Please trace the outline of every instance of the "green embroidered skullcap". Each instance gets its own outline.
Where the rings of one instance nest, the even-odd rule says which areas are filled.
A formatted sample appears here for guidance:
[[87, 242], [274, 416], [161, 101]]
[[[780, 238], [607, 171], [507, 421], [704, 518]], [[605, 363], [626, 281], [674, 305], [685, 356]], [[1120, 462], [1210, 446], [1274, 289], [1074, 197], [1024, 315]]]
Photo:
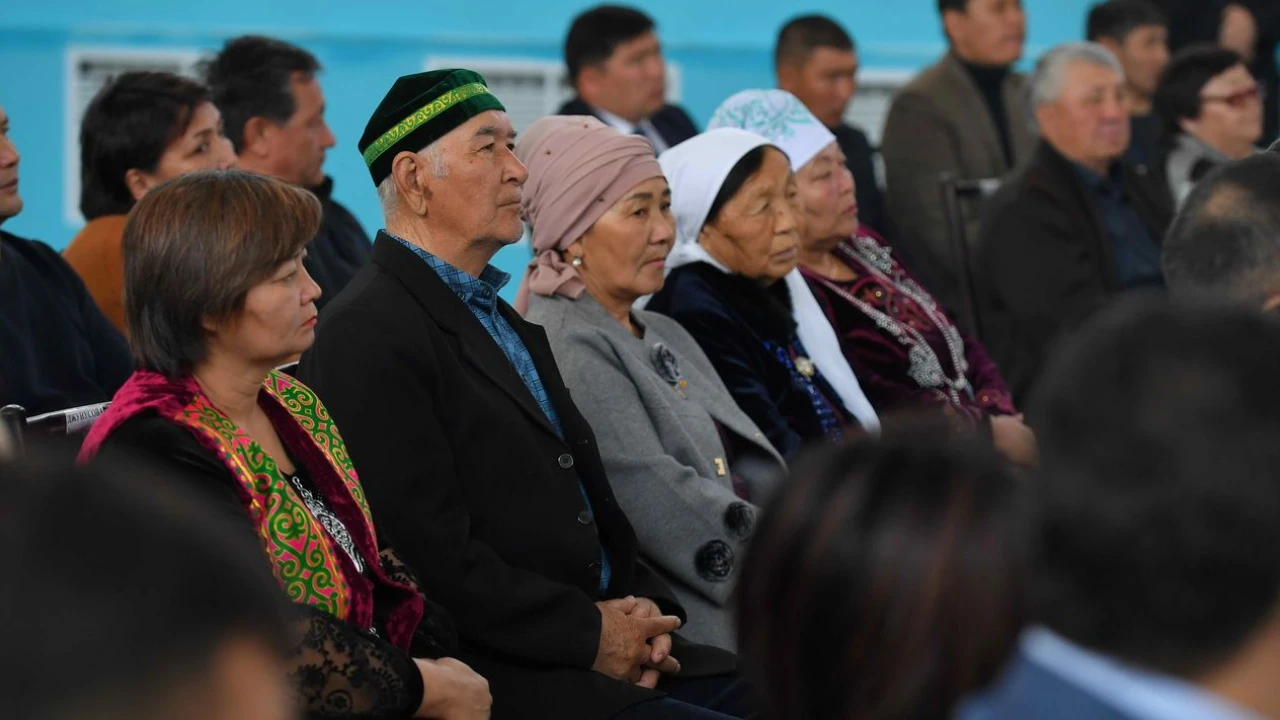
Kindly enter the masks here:
[[463, 69], [441, 69], [403, 76], [397, 79], [378, 106], [367, 124], [358, 146], [376, 186], [390, 174], [392, 161], [399, 151], [418, 151], [480, 113], [491, 110], [505, 111], [504, 106], [489, 90], [483, 77], [478, 73]]

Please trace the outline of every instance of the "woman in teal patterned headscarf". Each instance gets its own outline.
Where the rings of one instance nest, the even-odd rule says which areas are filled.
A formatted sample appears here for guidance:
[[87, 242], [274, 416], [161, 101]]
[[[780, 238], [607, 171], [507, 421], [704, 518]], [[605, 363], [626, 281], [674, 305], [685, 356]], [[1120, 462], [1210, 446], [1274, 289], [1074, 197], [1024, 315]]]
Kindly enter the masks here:
[[939, 408], [983, 432], [990, 432], [997, 447], [1013, 461], [1030, 465], [1035, 459], [1035, 440], [1029, 429], [1023, 424], [1000, 373], [978, 342], [961, 334], [943, 307], [909, 274], [884, 241], [858, 222], [854, 183], [834, 135], [794, 96], [782, 90], [747, 90], [728, 98], [715, 113], [708, 128], [737, 127], [759, 134], [784, 151], [792, 162], [802, 207], [800, 270], [840, 338], [841, 349], [872, 403], [880, 413], [924, 407]]

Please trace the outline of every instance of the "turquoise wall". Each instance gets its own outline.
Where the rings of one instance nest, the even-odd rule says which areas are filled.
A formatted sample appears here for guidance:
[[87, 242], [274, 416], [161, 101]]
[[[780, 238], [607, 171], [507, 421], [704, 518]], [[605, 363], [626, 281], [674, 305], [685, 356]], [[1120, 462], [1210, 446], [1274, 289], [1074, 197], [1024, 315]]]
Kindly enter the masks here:
[[[308, 47], [326, 67], [322, 80], [328, 101], [328, 118], [340, 144], [330, 152], [326, 168], [336, 181], [335, 197], [352, 209], [370, 232], [381, 225], [374, 189], [354, 147], [371, 110], [396, 75], [421, 69], [427, 54], [556, 59], [569, 17], [593, 3], [572, 0], [396, 3], [340, 2], [333, 0], [229, 0], [200, 4], [151, 0], [5, 0], [0, 3], [0, 102], [11, 117], [12, 136], [22, 154], [21, 191], [27, 203], [23, 213], [5, 224], [6, 230], [63, 248], [78, 229], [63, 214], [65, 75], [66, 52], [69, 47], [211, 50], [228, 37], [249, 32], [272, 34]], [[658, 20], [668, 56], [682, 67], [683, 104], [703, 123], [721, 100], [739, 89], [771, 85], [771, 46], [777, 29], [788, 17], [808, 11], [826, 12], [847, 25], [859, 44], [864, 68], [916, 69], [928, 63], [944, 49], [934, 0], [814, 2], [805, 5], [757, 0], [650, 0], [641, 6]], [[1087, 0], [1026, 0], [1030, 23], [1028, 58], [1052, 44], [1080, 37]], [[499, 256], [499, 264], [511, 272], [525, 262], [522, 248], [510, 248]]]

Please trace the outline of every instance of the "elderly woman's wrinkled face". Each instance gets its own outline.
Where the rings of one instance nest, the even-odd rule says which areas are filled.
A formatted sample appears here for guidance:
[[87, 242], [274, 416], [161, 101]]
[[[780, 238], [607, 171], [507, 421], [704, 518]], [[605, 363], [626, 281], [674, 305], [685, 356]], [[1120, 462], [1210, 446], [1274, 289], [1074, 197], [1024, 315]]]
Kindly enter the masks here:
[[665, 261], [673, 246], [675, 233], [671, 208], [671, 192], [665, 177], [655, 177], [637, 184], [598, 219], [582, 238], [568, 247], [565, 252], [566, 262], [580, 257], [582, 263], [577, 269], [591, 295], [602, 302], [610, 298], [629, 305], [641, 296], [654, 293], [662, 288], [664, 281]]
[[735, 273], [769, 286], [795, 268], [798, 261], [799, 232], [796, 185], [786, 156], [775, 148], [767, 147], [761, 168], [749, 178], [738, 191], [721, 209], [715, 221], [704, 226], [699, 237], [701, 243], [711, 255]]
[[290, 361], [309, 348], [314, 342], [317, 316], [315, 301], [322, 293], [303, 265], [305, 250], [274, 269], [267, 279], [251, 288], [247, 294], [243, 308], [237, 317], [214, 326], [210, 345], [249, 363], [279, 365]]
[[810, 243], [834, 239], [849, 239], [856, 231], [858, 222], [854, 180], [845, 163], [845, 156], [834, 140], [796, 173], [796, 182], [803, 214], [803, 240], [808, 248]]

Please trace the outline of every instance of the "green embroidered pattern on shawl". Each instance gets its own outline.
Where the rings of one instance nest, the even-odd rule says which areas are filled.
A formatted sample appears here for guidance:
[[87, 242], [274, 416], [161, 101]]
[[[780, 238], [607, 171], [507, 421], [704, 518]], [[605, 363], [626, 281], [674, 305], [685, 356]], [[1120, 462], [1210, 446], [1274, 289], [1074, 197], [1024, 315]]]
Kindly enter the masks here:
[[[351, 604], [351, 588], [338, 558], [342, 551], [308, 510], [291, 483], [262, 448], [202, 395], [195, 397], [173, 420], [201, 433], [217, 443], [222, 461], [228, 466], [251, 498], [250, 513], [272, 564], [274, 574], [289, 598], [295, 602], [313, 605], [338, 618], [347, 619]], [[263, 387], [267, 395], [290, 414], [335, 470], [363, 515], [365, 527], [349, 530], [374, 536], [371, 514], [343, 442], [326, 409], [310, 389], [282, 373], [272, 372]]]

